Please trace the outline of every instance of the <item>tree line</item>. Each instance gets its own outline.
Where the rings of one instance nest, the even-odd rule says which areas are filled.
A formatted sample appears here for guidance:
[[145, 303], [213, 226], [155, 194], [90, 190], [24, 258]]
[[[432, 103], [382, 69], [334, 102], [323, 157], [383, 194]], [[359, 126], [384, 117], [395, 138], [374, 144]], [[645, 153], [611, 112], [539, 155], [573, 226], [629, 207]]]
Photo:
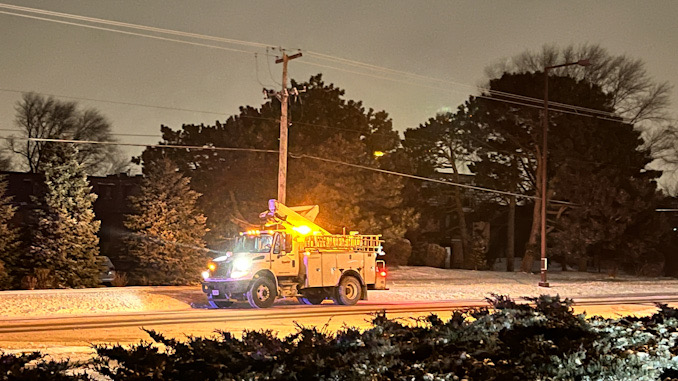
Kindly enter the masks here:
[[[0, 289], [67, 288], [94, 287], [100, 284], [102, 268], [99, 245], [100, 221], [96, 220], [93, 205], [97, 197], [89, 184], [84, 164], [78, 160], [80, 151], [72, 144], [50, 143], [42, 164], [44, 184], [38, 195], [32, 196], [36, 207], [29, 211], [27, 222], [17, 227], [15, 216], [17, 209], [7, 192], [7, 181], [0, 176]], [[130, 197], [131, 213], [125, 216], [126, 233], [119, 235], [125, 252], [115, 258], [129, 262], [131, 271], [125, 275], [118, 273], [117, 285], [133, 284], [140, 285], [174, 285], [195, 283], [208, 258], [203, 238], [207, 230], [204, 216], [194, 208], [199, 194], [190, 188], [190, 180], [176, 171], [176, 167], [167, 158], [145, 165], [145, 176], [138, 194]]]
[[[614, 56], [596, 44], [562, 48], [546, 47], [540, 52], [526, 52], [487, 69], [489, 83], [481, 93], [471, 96], [453, 112], [440, 112], [419, 126], [406, 129], [401, 139], [387, 113], [366, 107], [361, 101], [346, 99], [344, 90], [328, 83], [318, 74], [303, 82], [292, 81], [292, 86], [308, 89], [290, 102], [288, 197], [289, 205], [320, 204], [319, 224], [336, 233], [346, 228], [368, 234], [383, 234], [387, 242], [386, 250], [390, 264], [441, 264], [442, 246], [451, 246], [451, 237], [461, 245], [460, 267], [486, 269], [497, 258], [514, 252], [522, 258], [522, 271], [529, 271], [538, 254], [542, 140], [541, 115], [545, 66], [587, 58], [594, 64], [586, 68], [574, 66], [553, 70], [549, 79], [549, 100], [577, 108], [554, 107], [549, 116], [547, 187], [550, 201], [547, 212], [549, 256], [569, 268], [587, 269], [590, 265], [608, 262], [627, 269], [663, 271], [675, 252], [676, 239], [665, 216], [654, 210], [672, 199], [658, 190], [656, 180], [670, 170], [675, 154], [675, 127], [665, 121], [670, 85], [652, 81], [640, 61], [624, 56]], [[265, 201], [276, 196], [277, 155], [259, 150], [278, 150], [280, 102], [274, 98], [257, 107], [243, 105], [237, 114], [211, 125], [187, 124], [176, 130], [163, 125], [160, 146], [150, 147], [132, 161], [142, 166], [145, 177], [140, 195], [131, 199], [136, 213], [128, 218], [125, 255], [140, 269], [134, 282], [150, 284], [189, 282], [210, 249], [219, 250], [231, 235], [253, 224]], [[99, 128], [106, 123], [77, 123], [94, 118], [95, 111], [80, 112], [74, 103], [61, 108], [59, 101], [29, 94], [17, 106], [17, 123], [27, 136], [109, 140], [111, 131]], [[108, 152], [95, 145], [65, 155], [59, 144], [31, 142], [20, 146], [10, 139], [10, 148], [23, 157], [27, 170], [47, 173], [55, 168], [47, 158], [72, 156], [80, 174], [97, 169], [88, 168]], [[44, 215], [35, 218], [49, 234], [31, 236], [29, 254], [49, 263], [54, 252], [66, 258], [78, 247], [97, 245], [92, 240], [63, 247], [50, 233], [80, 234], [75, 228], [48, 228], [53, 221]], [[42, 214], [54, 207], [66, 221], [70, 209], [87, 203], [86, 191], [62, 210], [49, 204], [75, 199], [48, 181], [56, 195], [46, 199]], [[485, 192], [368, 170], [369, 167], [457, 183], [469, 183], [504, 193]], [[173, 149], [162, 144], [239, 149], [245, 150]], [[513, 234], [506, 221], [517, 212], [512, 248], [505, 239]], [[84, 126], [99, 126], [98, 133], [80, 134]], [[58, 122], [58, 114], [74, 115], [67, 124]], [[56, 242], [47, 248], [33, 248], [35, 242]], [[15, 251], [5, 239], [0, 253]], [[4, 202], [3, 216], [11, 215], [12, 205]], [[6, 270], [14, 262], [2, 255]], [[74, 257], [70, 261], [91, 263]], [[11, 229], [9, 222], [0, 228]]]

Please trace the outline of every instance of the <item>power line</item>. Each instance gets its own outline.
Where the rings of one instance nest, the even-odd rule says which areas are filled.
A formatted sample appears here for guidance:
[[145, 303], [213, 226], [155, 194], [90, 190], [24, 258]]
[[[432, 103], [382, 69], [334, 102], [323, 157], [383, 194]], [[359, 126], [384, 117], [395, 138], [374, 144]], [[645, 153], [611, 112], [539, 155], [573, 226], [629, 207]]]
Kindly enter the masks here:
[[94, 98], [80, 97], [58, 94], [46, 93], [42, 92], [17, 90], [15, 89], [0, 88], [0, 91], [5, 92], [18, 93], [20, 94], [32, 92], [37, 94], [54, 97], [87, 101], [116, 104], [122, 105], [142, 107], [176, 111], [200, 113], [205, 114], [211, 114], [223, 116], [230, 116], [231, 114], [220, 112], [206, 110], [202, 110], [182, 108], [147, 104], [100, 99]]
[[[283, 86], [283, 84], [277, 81], [274, 77], [272, 73], [269, 60], [266, 60], [268, 70], [270, 78], [275, 84], [279, 86]], [[268, 48], [266, 48], [266, 53], [268, 57]]]
[[[156, 105], [136, 103], [84, 97], [78, 97], [66, 95], [32, 91], [32, 92], [40, 95], [79, 100], [142, 107], [175, 111], [211, 114], [232, 117], [232, 114], [218, 112], [214, 111], [190, 109]], [[360, 134], [368, 134], [371, 136], [381, 136], [389, 138], [394, 136], [384, 133], [371, 132], [362, 130], [295, 121], [292, 125], [297, 125], [322, 128], [341, 131], [354, 132]], [[145, 137], [162, 139], [162, 135], [113, 133], [109, 135], [116, 136], [126, 136]], [[479, 97], [502, 102], [521, 105], [536, 108], [543, 108], [540, 106], [519, 102], [502, 100], [490, 97], [478, 96]], [[255, 119], [279, 123], [279, 119], [246, 115], [238, 115], [237, 118]], [[519, 157], [529, 157], [526, 155], [520, 155], [516, 152], [494, 148], [496, 151]], [[564, 111], [554, 110], [554, 112], [559, 112], [568, 113], [581, 116], [593, 117], [606, 120], [619, 121], [595, 116]], [[0, 91], [23, 94], [31, 91], [27, 91], [12, 89], [0, 88]], [[492, 149], [487, 143], [473, 136], [468, 136], [473, 140]], [[424, 139], [408, 138], [404, 139], [417, 142], [431, 143], [432, 142]], [[622, 167], [613, 163], [588, 161], [596, 164]], [[17, 132], [23, 132], [19, 129], [0, 129], [0, 131]], [[571, 158], [567, 156], [559, 156], [562, 158]], [[577, 160], [573, 156], [571, 160]]]
[[[106, 141], [77, 140], [71, 139], [60, 139], [38, 138], [14, 138], [17, 140], [24, 140], [38, 142], [70, 143], [81, 144], [93, 144], [110, 145], [131, 146], [140, 147], [161, 148], [184, 149], [195, 149], [202, 150], [223, 151], [248, 152], [271, 153], [278, 153], [278, 150], [272, 150], [249, 148], [223, 147], [205, 146], [176, 145], [129, 143], [125, 143]], [[2, 137], [4, 139], [8, 139], [10, 138]]]
[[39, 20], [45, 21], [49, 21], [62, 24], [74, 26], [78, 26], [93, 29], [107, 31], [124, 34], [172, 42], [174, 42], [203, 47], [228, 51], [252, 54], [253, 52], [245, 50], [212, 45], [182, 40], [139, 33], [97, 26], [52, 19], [35, 16], [9, 12], [4, 11], [0, 11], [0, 14], [4, 14]]
[[[83, 16], [74, 14], [50, 11], [42, 9], [25, 7], [2, 3], [0, 3], [0, 8], [3, 8], [18, 11], [41, 14], [44, 15], [89, 22], [140, 30], [173, 35], [192, 38], [239, 45], [261, 48], [271, 47], [271, 45], [260, 43], [219, 37], [202, 34], [186, 32], [162, 28], [152, 27], [144, 25], [128, 23], [105, 19]], [[45, 20], [58, 22], [58, 20], [50, 19]], [[23, 14], [13, 14], [19, 16]]]
[[[614, 118], [610, 118], [602, 116], [593, 115], [580, 113], [575, 111], [571, 111], [559, 109], [548, 110], [550, 111], [587, 117], [616, 122], [620, 123], [624, 123], [623, 118], [619, 117]], [[503, 99], [481, 95], [478, 95], [477, 98], [481, 98], [495, 101], [513, 104], [534, 108], [543, 109], [543, 106], [521, 102]], [[624, 124], [629, 124], [628, 122]]]
[[[52, 16], [123, 27], [158, 33], [163, 33], [185, 37], [228, 43], [260, 48], [277, 49], [270, 45], [259, 43], [224, 38], [207, 35], [146, 26], [71, 14], [5, 4], [0, 3], [0, 8], [29, 12]], [[498, 91], [447, 80], [402, 71], [311, 51], [304, 51], [309, 55], [321, 59], [328, 60], [352, 66], [393, 75], [404, 75], [414, 79], [424, 80], [476, 89], [521, 100], [540, 101], [539, 99], [516, 94]], [[250, 51], [197, 43], [191, 41], [172, 39], [151, 35], [89, 25], [23, 14], [0, 11], [0, 13], [11, 15], [84, 27], [170, 41], [218, 49], [247, 53], [254, 53]], [[576, 110], [585, 111], [618, 118], [614, 113], [561, 103], [551, 102], [555, 105]], [[417, 86], [449, 91], [450, 89], [408, 82], [387, 77], [370, 75], [362, 72], [348, 71], [357, 74], [371, 76], [377, 78], [399, 82]], [[337, 70], [343, 69], [331, 66], [304, 62], [308, 64], [331, 68]]]
[[[289, 153], [290, 157], [299, 159], [306, 158], [367, 170], [403, 177], [455, 186], [484, 192], [508, 195], [529, 199], [538, 200], [539, 197], [526, 195], [505, 191], [442, 180], [435, 179], [393, 171], [361, 165], [355, 164], [303, 154], [295, 154]], [[171, 145], [153, 144], [123, 143], [117, 142], [62, 139], [30, 138], [19, 138], [16, 140], [24, 140], [38, 142], [71, 143], [78, 144], [96, 144], [109, 145], [132, 146], [140, 146], [154, 148], [191, 149], [203, 150], [224, 151], [250, 152], [269, 153], [279, 153], [279, 150], [271, 150], [251, 148], [216, 147], [210, 146]], [[549, 202], [568, 205], [576, 205], [568, 202], [555, 200], [549, 200]], [[5, 140], [9, 138], [0, 137]]]

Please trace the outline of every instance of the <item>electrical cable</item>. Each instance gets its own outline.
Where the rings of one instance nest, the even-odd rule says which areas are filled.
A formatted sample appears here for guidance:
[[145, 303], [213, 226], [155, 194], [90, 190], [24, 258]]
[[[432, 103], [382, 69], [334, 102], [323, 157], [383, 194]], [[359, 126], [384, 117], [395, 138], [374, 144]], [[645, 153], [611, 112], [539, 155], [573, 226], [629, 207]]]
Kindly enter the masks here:
[[[261, 48], [271, 47], [271, 45], [261, 43], [246, 41], [225, 38], [201, 34], [154, 27], [144, 25], [134, 24], [98, 18], [84, 16], [60, 12], [50, 11], [42, 9], [25, 7], [2, 3], [0, 3], [0, 8], [10, 9], [11, 10], [31, 13], [35, 13], [43, 15], [63, 18], [102, 24], [146, 31], [173, 35], [192, 38], [239, 45]], [[51, 19], [46, 19], [50, 21], [58, 21]], [[14, 14], [20, 17], [21, 14]]]
[[[213, 41], [237, 44], [261, 48], [265, 47], [268, 57], [268, 49], [277, 49], [266, 44], [222, 38], [206, 35], [140, 25], [70, 14], [4, 4], [0, 3], [0, 8], [29, 12], [84, 21], [137, 29], [146, 31], [176, 35], [184, 37], [197, 38]], [[476, 87], [458, 82], [440, 79], [364, 63], [311, 51], [306, 51], [307, 54], [318, 58], [342, 63], [357, 67], [380, 71], [386, 73], [404, 75], [417, 79], [433, 81], [472, 88]], [[0, 11], [0, 13], [43, 20], [116, 32], [191, 44], [197, 44], [192, 42], [139, 34], [115, 29], [95, 27], [94, 26], [67, 22], [39, 17]], [[598, 118], [620, 122], [619, 118], [614, 113], [555, 102], [548, 102], [554, 106], [562, 107], [604, 115], [613, 115], [617, 119]], [[541, 102], [540, 99], [489, 89], [477, 88], [492, 94], [528, 101]], [[225, 115], [224, 113], [148, 105], [144, 105], [125, 102], [107, 101], [113, 103], [185, 111]], [[540, 106], [494, 98], [480, 95], [479, 97], [489, 99], [531, 107], [543, 108]], [[226, 48], [203, 44], [197, 45], [240, 52], [253, 53], [248, 51]], [[553, 112], [560, 112], [583, 116], [592, 117], [592, 115], [581, 114], [553, 108]], [[88, 98], [69, 97], [75, 99], [98, 101], [104, 101]], [[314, 64], [319, 66], [332, 68], [338, 70], [344, 70], [339, 68], [326, 65]], [[380, 76], [372, 76], [377, 78], [389, 80], [393, 79]], [[443, 90], [450, 90], [438, 87], [428, 86], [427, 87]], [[269, 74], [273, 78], [269, 62]], [[361, 72], [349, 71], [358, 74], [366, 74]], [[319, 126], [327, 128], [336, 128], [327, 126]], [[12, 90], [0, 89], [6, 91]]]
[[[273, 82], [280, 87], [284, 86], [282, 84], [282, 83], [276, 81], [273, 76], [270, 65], [270, 61], [268, 60], [266, 60], [269, 74], [270, 77]], [[268, 50], [270, 49], [266, 48], [266, 56], [268, 57], [269, 55]]]
[[[188, 109], [174, 107], [153, 105], [129, 102], [125, 102], [83, 97], [77, 97], [59, 94], [55, 94], [40, 92], [34, 92], [34, 93], [47, 96], [88, 101], [125, 105], [168, 110], [186, 112], [190, 112], [219, 115], [222, 116], [233, 116], [230, 114], [213, 111]], [[336, 127], [311, 123], [294, 121], [294, 125], [308, 126], [328, 129], [341, 131], [354, 132], [360, 134], [367, 134], [368, 132], [360, 130], [348, 128]], [[125, 134], [119, 133], [110, 135], [117, 136], [136, 136], [162, 139], [162, 135], [138, 134]], [[238, 118], [245, 118], [269, 121], [279, 123], [279, 119], [244, 115], [239, 115]], [[528, 154], [520, 155], [515, 152], [507, 150], [495, 149], [498, 152], [521, 157], [528, 157]], [[29, 92], [20, 90], [0, 88], [0, 91], [23, 94]], [[509, 103], [522, 105], [535, 108], [542, 108], [541, 106], [511, 101]], [[489, 148], [491, 148], [487, 143], [473, 136], [468, 137]], [[595, 162], [591, 161], [591, 163], [603, 165], [622, 167], [613, 163], [605, 162]], [[406, 138], [406, 140], [419, 142], [432, 143], [428, 140], [412, 138]], [[377, 133], [371, 133], [370, 135], [382, 136], [390, 138], [391, 134]], [[0, 131], [16, 132], [20, 132], [23, 130], [15, 129], [0, 129]], [[574, 113], [574, 115], [585, 116], [591, 116], [582, 114]], [[499, 100], [488, 96], [486, 99]], [[561, 158], [571, 158], [567, 156], [561, 156]], [[558, 110], [552, 110], [555, 112], [562, 112]], [[571, 157], [572, 161], [578, 159]], [[617, 119], [612, 121], [619, 122]], [[570, 112], [562, 111], [566, 113]]]
[[260, 86], [262, 86], [262, 88], [266, 88], [267, 86], [261, 82], [259, 75], [259, 72], [258, 67], [259, 69], [258, 60], [258, 54], [254, 52], [255, 66], [256, 79]]
[[[186, 37], [248, 46], [260, 48], [272, 49], [276, 48], [266, 44], [230, 39], [206, 35], [120, 22], [38, 9], [4, 4], [0, 3], [0, 8], [10, 9], [90, 22], [102, 23], [108, 25], [124, 27], [159, 33], [164, 33]], [[489, 89], [461, 83], [388, 68], [311, 51], [303, 51], [308, 55], [321, 59], [328, 60], [375, 71], [381, 71], [382, 73], [404, 75], [415, 79], [433, 81], [440, 83], [456, 85], [502, 95], [507, 97], [538, 102], [540, 99]], [[254, 52], [198, 43], [183, 40], [169, 39], [151, 35], [147, 35], [114, 29], [98, 27], [85, 24], [81, 24], [11, 12], [0, 11], [0, 13], [66, 24], [146, 37], [213, 48], [246, 53]], [[366, 75], [377, 78], [436, 89], [449, 91], [451, 89], [413, 83], [381, 76], [376, 76], [354, 71], [350, 71], [332, 66], [303, 62], [307, 64], [346, 71], [357, 74]], [[555, 102], [548, 102], [556, 106], [616, 117], [614, 113]]]
[[0, 91], [5, 92], [17, 93], [22, 94], [32, 92], [36, 94], [47, 96], [62, 98], [105, 103], [151, 108], [185, 112], [190, 112], [206, 114], [211, 114], [223, 116], [231, 116], [231, 114], [213, 111], [190, 109], [156, 105], [128, 102], [109, 100], [92, 98], [71, 96], [65, 95], [31, 91], [24, 91], [4, 88], [0, 88]]
[[[505, 191], [442, 180], [435, 179], [393, 171], [329, 159], [303, 154], [294, 154], [290, 153], [289, 156], [296, 159], [301, 159], [306, 158], [373, 171], [403, 177], [455, 186], [479, 191], [513, 196], [528, 199], [539, 200], [539, 197], [526, 195]], [[176, 145], [150, 144], [127, 143], [104, 141], [98, 141], [63, 139], [28, 138], [15, 138], [18, 140], [24, 140], [38, 142], [71, 143], [78, 144], [100, 144], [105, 145], [138, 146], [157, 148], [188, 149], [223, 151], [254, 152], [265, 153], [279, 153], [279, 150], [272, 150], [249, 148], [216, 147], [204, 146]], [[549, 202], [568, 205], [576, 205], [568, 202], [556, 200], [549, 200]], [[9, 139], [5, 137], [0, 137], [2, 139]]]
[[11, 15], [45, 21], [49, 21], [62, 24], [82, 27], [99, 30], [114, 32], [123, 34], [136, 36], [172, 42], [174, 42], [203, 47], [221, 50], [229, 51], [252, 54], [253, 52], [251, 51], [212, 45], [188, 41], [176, 39], [133, 32], [120, 30], [116, 29], [76, 23], [65, 21], [52, 19], [29, 15], [0, 11], [0, 14], [4, 14]]
[[[207, 146], [203, 146], [160, 144], [123, 143], [119, 142], [82, 140], [66, 139], [36, 138], [13, 138], [17, 140], [24, 140], [38, 142], [70, 143], [81, 144], [93, 144], [110, 145], [131, 146], [140, 147], [161, 148], [184, 149], [195, 149], [202, 150], [223, 151], [250, 152], [267, 153], [278, 153], [278, 150], [272, 150], [249, 148], [221, 147]], [[10, 138], [2, 137], [4, 139], [8, 139]]]
[[[574, 115], [594, 118], [626, 124], [631, 124], [629, 123], [625, 123], [621, 117], [611, 118], [600, 116], [587, 114], [583, 114], [575, 111], [570, 111], [559, 109], [549, 109], [549, 112], [554, 112], [570, 114]], [[521, 102], [502, 99], [482, 95], [478, 95], [477, 98], [481, 98], [496, 101], [513, 104], [534, 108], [543, 109], [543, 107], [538, 105], [530, 104]]]

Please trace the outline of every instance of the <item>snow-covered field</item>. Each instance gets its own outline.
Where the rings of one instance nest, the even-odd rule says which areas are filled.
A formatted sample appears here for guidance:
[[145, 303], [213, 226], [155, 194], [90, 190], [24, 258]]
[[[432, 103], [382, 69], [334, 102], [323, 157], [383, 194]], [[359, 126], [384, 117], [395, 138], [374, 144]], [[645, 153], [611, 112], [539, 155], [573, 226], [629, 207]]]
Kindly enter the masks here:
[[[550, 288], [538, 287], [539, 274], [460, 270], [448, 270], [423, 267], [402, 267], [389, 271], [388, 291], [373, 291], [369, 293], [369, 302], [378, 302], [465, 300], [480, 300], [493, 293], [509, 295], [514, 298], [544, 294], [557, 294], [575, 299], [588, 296], [643, 294], [678, 294], [678, 280], [671, 278], [645, 278], [626, 276], [610, 277], [606, 274], [567, 272], [549, 272]], [[178, 310], [196, 308], [206, 308], [206, 300], [199, 287], [136, 287], [63, 290], [0, 291], [0, 318], [79, 315]], [[281, 301], [282, 305], [296, 301]]]

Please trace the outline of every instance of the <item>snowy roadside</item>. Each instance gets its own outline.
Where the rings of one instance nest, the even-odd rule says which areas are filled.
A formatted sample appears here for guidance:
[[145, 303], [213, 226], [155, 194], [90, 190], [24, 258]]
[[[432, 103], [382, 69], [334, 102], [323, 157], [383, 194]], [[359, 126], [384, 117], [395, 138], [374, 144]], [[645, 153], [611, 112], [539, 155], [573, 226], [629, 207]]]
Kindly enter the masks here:
[[[460, 270], [448, 270], [424, 267], [402, 267], [390, 271], [388, 284], [389, 290], [369, 292], [369, 303], [384, 303], [427, 301], [468, 300], [481, 300], [493, 293], [508, 295], [514, 298], [544, 294], [559, 295], [576, 299], [581, 297], [611, 295], [678, 294], [678, 279], [668, 278], [646, 278], [627, 276], [610, 277], [605, 274], [566, 272], [549, 272], [550, 288], [538, 288], [539, 274]], [[0, 319], [33, 318], [43, 316], [61, 316], [180, 310], [195, 308], [206, 308], [206, 299], [199, 286], [187, 287], [135, 287], [62, 290], [0, 291]], [[280, 304], [295, 303], [282, 300]]]

